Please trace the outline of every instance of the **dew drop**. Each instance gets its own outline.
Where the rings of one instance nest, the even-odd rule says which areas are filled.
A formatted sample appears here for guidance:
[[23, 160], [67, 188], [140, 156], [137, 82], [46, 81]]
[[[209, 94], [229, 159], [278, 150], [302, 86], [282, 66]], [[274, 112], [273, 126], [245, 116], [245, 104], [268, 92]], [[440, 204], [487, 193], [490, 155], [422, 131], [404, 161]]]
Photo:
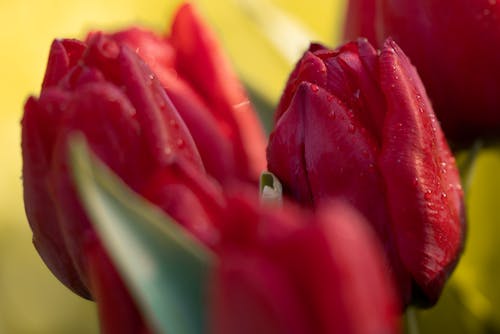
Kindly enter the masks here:
[[353, 95], [355, 99], [359, 99], [360, 95], [360, 89], [357, 89], [354, 93]]
[[429, 189], [425, 191], [424, 195], [424, 199], [426, 200], [430, 200], [432, 196], [432, 191]]
[[178, 128], [178, 125], [176, 121], [172, 119], [169, 121], [169, 125], [174, 128]]
[[336, 118], [336, 114], [335, 111], [331, 110], [333, 111], [329, 111], [328, 116], [330, 118], [333, 120], [337, 119]]
[[441, 162], [440, 165], [441, 169], [441, 173], [444, 174], [448, 173], [447, 172], [447, 163], [445, 162]]
[[415, 177], [412, 183], [414, 187], [415, 186], [418, 186], [419, 182], [419, 179], [416, 177]]
[[317, 92], [319, 91], [319, 87], [315, 84], [312, 84], [311, 86], [311, 90], [316, 93]]
[[181, 148], [185, 146], [185, 143], [183, 139], [177, 139], [176, 143], [179, 148]]
[[447, 198], [447, 194], [444, 192], [442, 192], [441, 195], [441, 197], [443, 200]]

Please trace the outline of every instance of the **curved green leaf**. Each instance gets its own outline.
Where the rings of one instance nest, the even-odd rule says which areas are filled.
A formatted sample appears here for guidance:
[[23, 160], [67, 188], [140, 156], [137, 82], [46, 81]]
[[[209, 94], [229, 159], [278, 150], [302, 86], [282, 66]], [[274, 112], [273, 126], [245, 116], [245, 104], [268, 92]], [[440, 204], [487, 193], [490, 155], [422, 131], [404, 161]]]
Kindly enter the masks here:
[[187, 334], [204, 333], [206, 326], [206, 307], [205, 303], [208, 278], [214, 259], [210, 251], [197, 241], [157, 208], [130, 190], [127, 186], [90, 152], [82, 137], [75, 137], [70, 144], [71, 165], [75, 181], [84, 206], [98, 234], [141, 309], [143, 315], [158, 333], [183, 333]]

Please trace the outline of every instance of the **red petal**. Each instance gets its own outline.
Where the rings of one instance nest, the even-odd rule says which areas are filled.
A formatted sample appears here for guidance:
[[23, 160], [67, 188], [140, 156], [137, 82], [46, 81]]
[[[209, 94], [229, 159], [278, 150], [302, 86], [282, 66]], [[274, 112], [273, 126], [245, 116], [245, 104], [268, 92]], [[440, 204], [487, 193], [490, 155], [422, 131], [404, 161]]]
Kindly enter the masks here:
[[[376, 237], [367, 227], [366, 222], [349, 207], [338, 203], [329, 203], [329, 209], [321, 208], [315, 221], [311, 224], [295, 232], [280, 245], [276, 245], [281, 255], [281, 260], [299, 293], [303, 304], [308, 306], [307, 313], [313, 324], [315, 333], [397, 333], [400, 307], [390, 279], [385, 269], [386, 265]], [[366, 284], [368, 276], [371, 284]]]
[[56, 207], [56, 203], [52, 200], [51, 192], [48, 186], [49, 178], [50, 158], [53, 152], [48, 153], [48, 147], [44, 145], [47, 139], [44, 132], [50, 125], [51, 118], [45, 109], [34, 98], [30, 98], [26, 104], [22, 124], [23, 183], [26, 214], [33, 233], [33, 243], [43, 260], [56, 277], [74, 292], [85, 298], [90, 298], [89, 291], [80, 278], [66, 248], [60, 228]]
[[141, 192], [144, 196], [161, 208], [178, 223], [182, 225], [205, 244], [212, 247], [219, 241], [219, 234], [217, 228], [218, 221], [221, 216], [221, 210], [224, 205], [224, 200], [221, 188], [207, 176], [199, 173], [195, 168], [181, 161], [173, 161], [170, 165], [156, 172], [156, 174], [152, 175], [147, 185]]
[[348, 3], [348, 9], [346, 17], [344, 36], [344, 40], [353, 40], [362, 37], [367, 38], [372, 43], [377, 43], [377, 34], [375, 20], [377, 12], [377, 0], [350, 0]]
[[380, 59], [381, 83], [388, 105], [388, 110], [384, 127], [384, 139], [380, 162], [380, 167], [386, 183], [388, 201], [392, 218], [394, 231], [403, 263], [423, 291], [428, 302], [432, 304], [437, 300], [447, 276], [455, 265], [462, 247], [464, 225], [462, 194], [459, 177], [454, 160], [444, 138], [422, 84], [414, 68], [402, 51], [391, 39], [385, 43]]
[[293, 197], [303, 204], [312, 203], [313, 198], [310, 190], [306, 164], [304, 158], [305, 142], [304, 125], [304, 106], [307, 94], [310, 89], [306, 84], [302, 84], [297, 91], [292, 100], [286, 112], [278, 120], [274, 130], [270, 136], [267, 152], [268, 169], [278, 177], [285, 188], [284, 191], [292, 194]]
[[191, 5], [185, 4], [179, 10], [174, 20], [170, 39], [177, 52], [177, 68], [180, 74], [203, 98], [212, 111], [219, 124], [221, 130], [234, 146], [234, 153], [238, 160], [238, 168], [249, 173], [250, 177], [256, 180], [266, 165], [264, 152], [266, 143], [264, 133], [258, 118], [251, 105], [229, 62], [217, 40], [215, 35], [203, 21]]
[[86, 48], [85, 44], [77, 40], [64, 39], [66, 40], [54, 40], [51, 46], [47, 67], [42, 86], [44, 88], [57, 85], [61, 79], [65, 76], [72, 67], [75, 66]]
[[94, 298], [97, 304], [100, 322], [100, 328], [103, 334], [108, 334], [120, 333], [127, 334], [144, 334], [151, 333], [132, 299], [119, 274], [114, 267], [101, 245], [94, 241], [93, 243], [86, 248], [86, 256], [92, 290]]
[[105, 74], [106, 78], [118, 86], [123, 87], [127, 96], [136, 110], [141, 129], [149, 129], [143, 132], [146, 142], [146, 148], [159, 165], [168, 164], [173, 154], [186, 159], [203, 170], [202, 162], [192, 138], [175, 108], [154, 75], [136, 54], [126, 47], [121, 47], [114, 41], [101, 35], [96, 35], [89, 43], [89, 51], [85, 60], [89, 65], [97, 67]]
[[213, 279], [210, 309], [211, 313], [210, 333], [219, 334], [231, 334], [235, 333], [248, 334], [272, 334], [285, 333], [290, 334], [311, 333], [306, 322], [303, 306], [296, 298], [294, 290], [285, 274], [263, 256], [257, 253], [232, 251], [221, 254], [220, 261]]
[[[275, 114], [276, 123], [289, 107], [293, 98], [296, 93], [299, 86], [302, 82], [309, 82], [321, 87], [325, 87], [327, 84], [327, 70], [323, 60], [308, 50], [304, 55], [291, 73], [282, 96]], [[311, 45], [311, 48], [315, 47], [315, 45]], [[318, 50], [323, 50], [322, 48], [318, 48]]]

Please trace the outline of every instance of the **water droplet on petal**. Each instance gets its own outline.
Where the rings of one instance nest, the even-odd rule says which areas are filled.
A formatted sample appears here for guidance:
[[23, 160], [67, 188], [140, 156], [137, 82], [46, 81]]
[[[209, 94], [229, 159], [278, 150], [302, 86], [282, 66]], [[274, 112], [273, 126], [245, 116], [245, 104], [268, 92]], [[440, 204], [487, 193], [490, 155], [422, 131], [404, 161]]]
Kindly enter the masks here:
[[169, 121], [169, 125], [174, 128], [178, 128], [178, 125], [176, 121], [172, 119]]
[[359, 99], [360, 95], [360, 89], [357, 89], [354, 93], [353, 95], [355, 99]]
[[432, 196], [432, 191], [429, 189], [427, 189], [424, 194], [424, 199], [426, 200], [430, 200]]
[[312, 84], [311, 86], [311, 90], [316, 93], [317, 92], [319, 91], [319, 87], [315, 84]]
[[416, 177], [415, 177], [412, 183], [413, 183], [413, 186], [418, 186], [419, 182], [419, 179]]

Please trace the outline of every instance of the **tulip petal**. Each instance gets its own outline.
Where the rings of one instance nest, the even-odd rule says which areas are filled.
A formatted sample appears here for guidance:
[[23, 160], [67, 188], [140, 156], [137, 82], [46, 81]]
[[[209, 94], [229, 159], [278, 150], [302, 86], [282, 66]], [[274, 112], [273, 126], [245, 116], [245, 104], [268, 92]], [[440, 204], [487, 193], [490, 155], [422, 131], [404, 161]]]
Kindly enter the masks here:
[[[135, 115], [135, 111], [120, 89], [108, 83], [97, 83], [80, 87], [78, 91], [70, 95], [69, 99], [63, 104], [65, 109], [57, 128], [59, 132], [57, 139], [52, 145], [53, 153], [47, 182], [52, 199], [57, 204], [56, 208], [66, 250], [70, 255], [85, 285], [89, 288], [88, 274], [83, 253], [87, 240], [93, 238], [94, 233], [76, 195], [72, 179], [69, 174], [67, 144], [68, 136], [75, 131], [85, 133], [92, 147], [99, 156], [127, 182], [137, 190], [144, 181], [144, 173], [148, 174], [151, 169], [151, 161], [145, 158], [139, 130]], [[42, 102], [47, 99], [44, 93]], [[134, 161], [133, 165], [128, 161]]]
[[193, 140], [184, 123], [158, 81], [153, 74], [136, 54], [127, 47], [118, 45], [115, 41], [101, 34], [96, 34], [89, 42], [89, 49], [85, 60], [89, 66], [94, 65], [103, 71], [107, 79], [124, 88], [128, 97], [136, 110], [138, 120], [142, 129], [149, 129], [144, 134], [149, 152], [159, 165], [168, 164], [174, 152], [178, 156], [182, 156], [203, 170], [202, 162]]
[[222, 184], [231, 179], [233, 175], [242, 175], [246, 177], [245, 172], [240, 169], [234, 149], [233, 144], [221, 131], [216, 119], [211, 115], [211, 111], [203, 103], [195, 93], [187, 86], [174, 88], [171, 84], [166, 90], [188, 128], [195, 142], [201, 157], [207, 173], [222, 183]]
[[[349, 202], [354, 203], [363, 213], [377, 222], [384, 221], [384, 208], [380, 206], [381, 195], [378, 191], [381, 181], [376, 165], [376, 160], [378, 149], [371, 135], [365, 130], [353, 113], [339, 100], [323, 89], [304, 82], [299, 88], [297, 95], [302, 96], [302, 104], [304, 140], [304, 157], [307, 176], [315, 204], [319, 204], [321, 200], [330, 196], [343, 198]], [[379, 197], [379, 201], [373, 200]]]
[[172, 25], [170, 40], [177, 52], [177, 67], [180, 75], [193, 85], [195, 89], [209, 105], [213, 107], [214, 115], [220, 125], [221, 130], [225, 133], [234, 146], [234, 154], [238, 159], [238, 167], [243, 171], [248, 170], [256, 182], [266, 164], [264, 151], [266, 146], [265, 136], [259, 120], [221, 47], [217, 41], [215, 35], [203, 21], [192, 5], [186, 4], [179, 9]]
[[383, 132], [383, 146], [380, 158], [380, 168], [385, 180], [388, 199], [394, 230], [403, 263], [423, 292], [423, 296], [413, 296], [423, 298], [423, 304], [435, 304], [447, 277], [455, 265], [462, 247], [464, 226], [464, 216], [461, 198], [462, 194], [459, 177], [454, 160], [435, 117], [423, 86], [414, 68], [402, 51], [392, 40], [387, 40], [380, 57], [381, 84], [388, 104], [388, 110]]
[[218, 184], [207, 177], [199, 173], [197, 169], [181, 161], [173, 161], [168, 167], [161, 170], [152, 175], [148, 183], [141, 192], [146, 198], [157, 205], [166, 212], [178, 223], [182, 225], [206, 245], [212, 247], [219, 241], [218, 220], [220, 219], [221, 211], [225, 203], [222, 190]]
[[399, 290], [404, 299], [409, 298], [410, 282], [406, 268], [402, 265], [398, 250], [398, 245], [392, 229], [384, 192], [384, 181], [378, 167], [379, 150], [375, 137], [366, 130], [354, 113], [335, 97], [321, 88], [309, 83], [301, 83], [289, 108], [280, 119], [271, 135], [268, 150], [269, 169], [282, 181], [284, 190], [304, 205], [313, 204], [317, 206], [324, 200], [332, 197], [341, 198], [353, 205], [369, 220], [383, 242], [387, 257], [391, 264], [391, 270], [399, 286]]
[[[280, 259], [300, 294], [302, 303], [309, 306], [307, 313], [312, 322], [310, 333], [396, 333], [398, 328], [400, 306], [390, 278], [385, 268], [386, 264], [383, 260], [383, 254], [376, 236], [369, 228], [365, 220], [349, 206], [338, 201], [319, 208], [314, 222], [296, 231], [274, 248], [279, 248]], [[370, 283], [366, 284], [368, 276]], [[294, 254], [293, 258], [288, 254]]]
[[311, 333], [308, 329], [303, 305], [297, 300], [296, 295], [285, 273], [280, 270], [262, 255], [250, 252], [226, 251], [221, 254], [219, 264], [213, 279], [210, 308], [212, 313], [211, 329], [210, 333], [219, 334], [230, 334], [234, 333], [249, 334], [259, 333], [266, 334], [284, 333], [295, 334], [304, 334]]
[[137, 307], [132, 299], [130, 294], [108, 256], [104, 251], [101, 245], [96, 240], [92, 246], [88, 246], [86, 252], [87, 266], [89, 269], [89, 277], [94, 297], [97, 303], [100, 322], [100, 329], [103, 334], [123, 333], [124, 334], [134, 334], [139, 333], [144, 334], [151, 333], [146, 324], [137, 310]]
[[289, 107], [293, 98], [296, 93], [299, 86], [302, 82], [309, 82], [321, 87], [325, 87], [327, 83], [327, 70], [325, 65], [321, 58], [317, 57], [311, 50], [322, 49], [321, 45], [311, 44], [310, 51], [307, 51], [291, 73], [275, 114], [275, 119], [277, 122]]
[[345, 27], [347, 28], [344, 32], [344, 40], [353, 40], [360, 37], [367, 38], [372, 43], [377, 43], [377, 33], [375, 23], [377, 0], [349, 0], [347, 10]]
[[233, 176], [243, 174], [239, 169], [232, 142], [227, 140], [211, 110], [211, 106], [206, 104], [203, 99], [184, 79], [180, 77], [175, 68], [175, 62], [176, 52], [172, 45], [164, 38], [144, 29], [133, 28], [110, 35], [113, 39], [128, 46], [141, 56], [157, 76], [189, 130], [195, 142], [208, 174], [214, 177], [220, 182], [224, 183]]
[[34, 98], [30, 98], [26, 104], [22, 124], [23, 181], [25, 208], [33, 234], [33, 242], [41, 257], [55, 276], [74, 292], [85, 298], [90, 298], [89, 291], [80, 278], [73, 262], [66, 249], [59, 223], [56, 208], [56, 204], [53, 200], [48, 186], [49, 182], [50, 157], [51, 153], [47, 144], [46, 130], [51, 127], [49, 122], [53, 120], [44, 108]]
[[313, 203], [312, 195], [309, 187], [308, 180], [306, 162], [304, 159], [304, 133], [303, 122], [304, 114], [302, 110], [303, 108], [305, 97], [309, 88], [304, 83], [294, 96], [286, 112], [278, 120], [274, 130], [271, 134], [267, 150], [268, 170], [272, 172], [279, 178], [283, 185], [285, 192], [290, 193], [302, 203], [306, 204]]
[[65, 76], [72, 67], [76, 65], [78, 61], [81, 57], [85, 49], [85, 44], [77, 40], [72, 40], [68, 39], [60, 40], [55, 39], [52, 44], [51, 47], [46, 71], [42, 85], [42, 89], [57, 85], [60, 80]]

